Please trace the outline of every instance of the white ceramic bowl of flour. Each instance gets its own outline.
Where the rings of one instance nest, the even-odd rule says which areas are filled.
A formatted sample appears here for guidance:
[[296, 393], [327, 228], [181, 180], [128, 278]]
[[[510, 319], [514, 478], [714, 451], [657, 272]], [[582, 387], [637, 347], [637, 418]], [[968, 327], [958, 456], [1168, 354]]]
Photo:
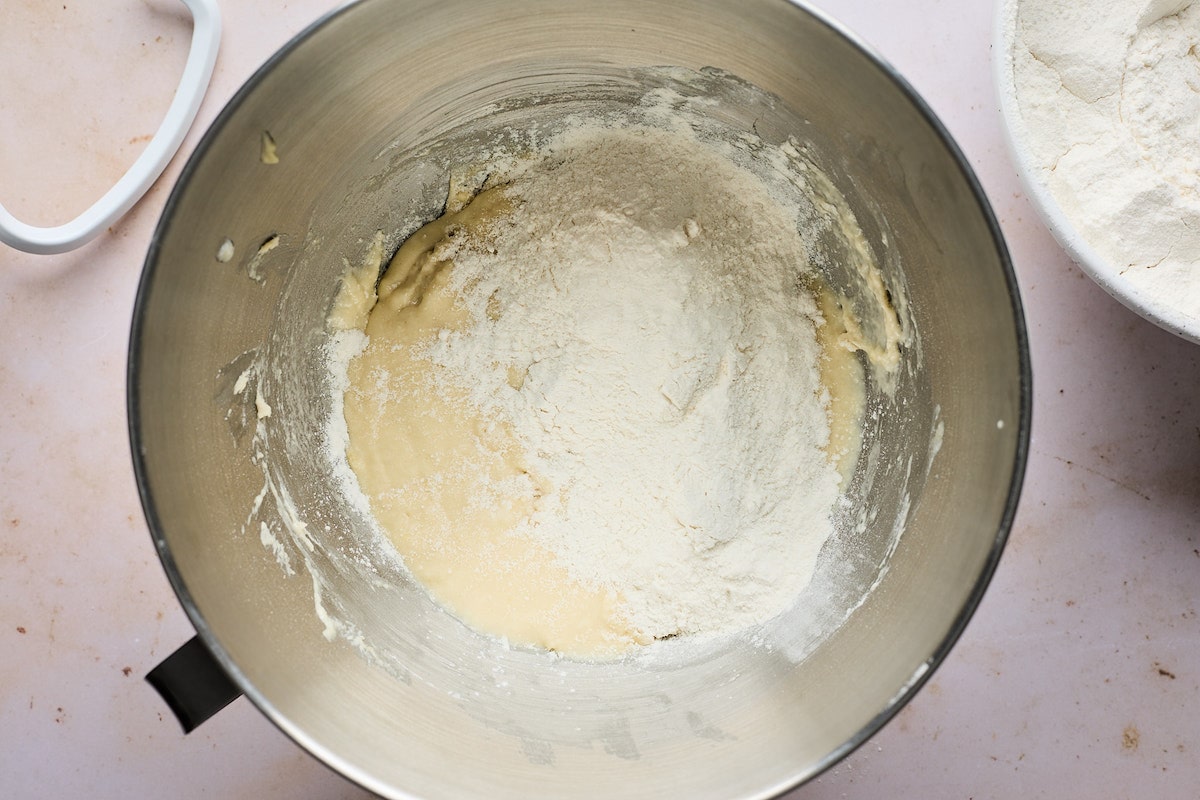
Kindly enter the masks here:
[[1200, 342], [1200, 136], [1200, 60], [1194, 55], [1200, 39], [1200, 2], [1190, 0], [1000, 0], [998, 11], [993, 68], [1008, 140], [1017, 170], [1032, 200], [1056, 239], [1094, 280], [1120, 302], [1157, 325], [1190, 341]]

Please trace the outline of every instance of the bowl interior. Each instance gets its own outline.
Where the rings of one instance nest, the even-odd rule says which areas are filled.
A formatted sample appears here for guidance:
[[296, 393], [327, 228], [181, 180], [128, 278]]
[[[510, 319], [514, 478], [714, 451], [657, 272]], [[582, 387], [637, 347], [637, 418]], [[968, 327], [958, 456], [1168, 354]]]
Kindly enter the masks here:
[[[252, 78], [209, 131], [173, 193], [151, 247], [136, 308], [130, 363], [130, 425], [143, 501], [168, 574], [199, 631], [255, 703], [292, 737], [343, 773], [384, 796], [768, 797], [814, 774], [866, 738], [908, 698], [957, 637], [991, 576], [1013, 513], [1028, 436], [1029, 378], [1019, 301], [1003, 244], [977, 183], [930, 113], [891, 72], [825, 19], [787, 2], [623, 1], [594, 6], [540, 1], [375, 2], [345, 8], [298, 38]], [[665, 87], [677, 93], [682, 114], [693, 96], [728, 131], [752, 132], [769, 146], [795, 141], [856, 218], [910, 336], [895, 387], [872, 384], [866, 437], [839, 532], [823, 551], [817, 579], [796, 608], [750, 636], [705, 643], [674, 642], [619, 663], [588, 664], [507, 647], [464, 628], [370, 545], [366, 522], [338, 492], [322, 444], [331, 395], [325, 365], [325, 318], [347, 263], [361, 260], [378, 230], [390, 248], [442, 209], [449, 168], [505, 131], [562, 125], [572, 113], [620, 113]], [[813, 245], [826, 280], [850, 293], [854, 287], [842, 241], [832, 233]], [[279, 164], [260, 158], [264, 131], [277, 143]], [[214, 257], [226, 238], [236, 247], [228, 263]], [[271, 405], [271, 417], [258, 418], [255, 397]]]

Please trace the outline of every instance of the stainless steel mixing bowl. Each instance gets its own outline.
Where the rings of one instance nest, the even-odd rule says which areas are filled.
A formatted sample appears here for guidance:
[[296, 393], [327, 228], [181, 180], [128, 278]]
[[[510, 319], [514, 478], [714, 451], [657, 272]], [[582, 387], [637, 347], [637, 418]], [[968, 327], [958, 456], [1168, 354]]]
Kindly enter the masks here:
[[[940, 124], [896, 73], [825, 17], [783, 0], [605, 0], [368, 0], [335, 13], [291, 42], [248, 82], [208, 131], [172, 193], [150, 248], [136, 306], [129, 361], [129, 416], [136, 471], [149, 524], [164, 566], [203, 643], [237, 687], [286, 733], [344, 775], [388, 797], [767, 797], [810, 778], [863, 742], [911, 697], [961, 633], [995, 568], [1014, 512], [1028, 446], [1030, 375], [1019, 297], [1001, 234], [976, 179]], [[817, 579], [795, 610], [747, 636], [712, 643], [668, 642], [647, 654], [614, 663], [581, 663], [505, 646], [464, 628], [367, 543], [364, 520], [336, 490], [321, 442], [331, 397], [323, 359], [324, 319], [346, 263], [361, 258], [377, 229], [394, 245], [416, 220], [437, 215], [446, 193], [446, 144], [564, 110], [619, 105], [637, 94], [647, 66], [732, 74], [769, 94], [725, 92], [711, 112], [775, 145], [792, 135], [829, 176], [857, 217], [913, 338], [894, 395], [873, 386], [866, 439], [838, 534], [822, 555]], [[260, 146], [267, 131], [277, 145], [279, 163], [265, 164]], [[825, 278], [840, 287], [846, 278], [834, 263]], [[225, 239], [233, 243], [233, 259], [216, 258]]]

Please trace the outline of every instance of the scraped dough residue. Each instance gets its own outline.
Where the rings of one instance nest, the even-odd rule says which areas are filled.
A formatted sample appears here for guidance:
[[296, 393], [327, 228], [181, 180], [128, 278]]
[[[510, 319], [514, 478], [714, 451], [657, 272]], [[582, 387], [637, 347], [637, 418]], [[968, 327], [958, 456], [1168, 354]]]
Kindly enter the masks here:
[[862, 367], [845, 343], [854, 334], [811, 268], [798, 215], [777, 203], [756, 177], [686, 134], [642, 128], [581, 127], [558, 136], [547, 149], [491, 176], [473, 192], [452, 191], [445, 215], [412, 234], [374, 287], [383, 261], [382, 239], [374, 242], [362, 267], [348, 272], [330, 318], [333, 330], [366, 331], [360, 352], [345, 365], [346, 457], [374, 517], [410, 571], [436, 599], [480, 631], [580, 657], [609, 656], [662, 638], [741, 631], [789, 608], [810, 579], [820, 547], [833, 530], [832, 512], [860, 446], [863, 388]]

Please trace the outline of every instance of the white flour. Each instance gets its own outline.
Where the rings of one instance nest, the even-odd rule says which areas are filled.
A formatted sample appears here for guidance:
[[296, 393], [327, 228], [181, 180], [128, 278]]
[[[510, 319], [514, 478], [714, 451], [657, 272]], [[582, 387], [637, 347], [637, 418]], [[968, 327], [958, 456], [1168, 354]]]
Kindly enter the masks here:
[[445, 332], [426, 354], [452, 385], [472, 387], [472, 399], [485, 414], [510, 421], [535, 475], [549, 491], [525, 528], [562, 558], [577, 577], [618, 590], [631, 624], [649, 636], [736, 630], [762, 621], [787, 608], [810, 579], [820, 547], [832, 531], [830, 515], [839, 493], [839, 478], [822, 448], [828, 443], [827, 395], [818, 378], [817, 305], [798, 280], [808, 264], [795, 213], [782, 210], [760, 181], [694, 140], [648, 128], [621, 132], [582, 129], [559, 141], [554, 149], [569, 155], [530, 166], [507, 190], [520, 204], [496, 224], [495, 253], [462, 246], [453, 255], [452, 285], [472, 312], [474, 326], [462, 333]]
[[1014, 79], [1025, 139], [1053, 195], [1072, 223], [1095, 250], [1153, 302], [1178, 309], [1200, 319], [1200, 99], [1200, 3], [1187, 0], [1024, 0], [1018, 3], [1015, 22]]

